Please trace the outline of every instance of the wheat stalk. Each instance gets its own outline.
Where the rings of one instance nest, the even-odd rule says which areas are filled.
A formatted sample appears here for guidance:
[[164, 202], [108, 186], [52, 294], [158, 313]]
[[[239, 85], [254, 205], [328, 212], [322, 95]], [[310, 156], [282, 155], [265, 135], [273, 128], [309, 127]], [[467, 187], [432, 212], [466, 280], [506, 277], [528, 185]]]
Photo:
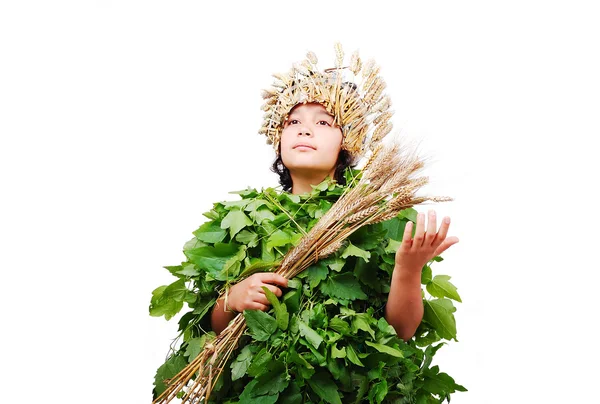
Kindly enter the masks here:
[[[285, 256], [275, 272], [290, 279], [309, 267], [318, 260], [340, 249], [345, 239], [362, 226], [387, 220], [396, 217], [400, 211], [429, 200], [439, 202], [453, 199], [446, 197], [415, 196], [416, 192], [429, 181], [427, 177], [412, 178], [423, 167], [424, 162], [413, 152], [396, 144], [378, 146], [363, 169], [361, 177], [353, 187], [348, 187], [338, 200]], [[153, 403], [170, 403], [180, 391], [187, 391], [181, 403], [191, 403], [208, 402], [212, 389], [228, 362], [246, 328], [245, 317], [240, 313], [230, 323], [212, 342], [207, 344], [201, 353], [179, 373], [167, 382], [168, 387]]]

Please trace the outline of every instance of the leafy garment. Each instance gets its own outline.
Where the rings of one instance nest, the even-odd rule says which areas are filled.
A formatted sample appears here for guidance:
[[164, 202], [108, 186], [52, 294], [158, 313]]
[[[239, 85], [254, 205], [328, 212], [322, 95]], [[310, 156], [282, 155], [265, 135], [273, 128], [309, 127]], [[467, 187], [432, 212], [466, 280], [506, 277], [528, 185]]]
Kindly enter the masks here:
[[[268, 292], [272, 306], [268, 312], [245, 311], [247, 330], [212, 392], [209, 402], [220, 403], [438, 403], [448, 399], [451, 393], [467, 390], [436, 366], [431, 366], [432, 357], [443, 344], [440, 340], [457, 339], [452, 299], [460, 302], [460, 298], [448, 275], [433, 275], [429, 263], [423, 269], [424, 318], [413, 339], [405, 343], [385, 320], [384, 313], [397, 251], [407, 222], [416, 220], [416, 211], [411, 207], [389, 221], [363, 227], [349, 237], [343, 247], [334, 254], [319, 261], [290, 281], [280, 300]], [[181, 343], [178, 349], [173, 349], [165, 363], [158, 369], [155, 382], [154, 398], [165, 390], [164, 380], [173, 376], [191, 362], [215, 335], [211, 330], [210, 314], [220, 292], [238, 280], [253, 273], [272, 270], [282, 258], [338, 199], [345, 188], [327, 179], [305, 195], [294, 195], [269, 188], [261, 191], [250, 189], [237, 192], [242, 200], [216, 203], [205, 216], [211, 219], [194, 232], [194, 237], [184, 245], [185, 262], [178, 266], [164, 267], [179, 279], [170, 285], [157, 288], [152, 297], [149, 314], [170, 319], [182, 309], [185, 301], [191, 310], [182, 316], [179, 322]], [[359, 170], [346, 171], [347, 179], [360, 175]]]

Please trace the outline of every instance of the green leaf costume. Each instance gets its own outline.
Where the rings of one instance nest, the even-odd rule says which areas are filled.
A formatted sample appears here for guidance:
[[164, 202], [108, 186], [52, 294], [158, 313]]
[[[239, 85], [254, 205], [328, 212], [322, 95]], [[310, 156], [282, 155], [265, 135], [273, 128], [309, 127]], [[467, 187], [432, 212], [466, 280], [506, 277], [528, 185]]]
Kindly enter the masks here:
[[[431, 366], [433, 356], [443, 344], [442, 339], [456, 340], [455, 307], [450, 299], [461, 302], [458, 293], [449, 276], [432, 274], [430, 263], [423, 268], [424, 317], [414, 337], [407, 343], [398, 337], [393, 327], [385, 321], [384, 312], [395, 262], [394, 257], [407, 222], [416, 220], [416, 212], [413, 208], [402, 211], [399, 216], [385, 222], [366, 226], [355, 232], [338, 252], [317, 262], [290, 282], [281, 299], [270, 292], [266, 294], [271, 304], [269, 312], [249, 311], [244, 312], [248, 328], [212, 392], [209, 403], [438, 403], [449, 399], [451, 393], [467, 390], [436, 366]], [[235, 192], [242, 197], [240, 201], [216, 203], [205, 216], [210, 219], [193, 233], [195, 237], [184, 245], [185, 262], [178, 266], [165, 267], [178, 279], [170, 285], [162, 286], [152, 292], [150, 315], [172, 318], [187, 304], [190, 309], [179, 321], [181, 343], [157, 372], [153, 394], [156, 398], [165, 388], [163, 380], [173, 376], [191, 362], [215, 335], [211, 330], [211, 311], [221, 291], [241, 278], [256, 272], [272, 271], [288, 250], [302, 238], [302, 230], [308, 231], [342, 194], [345, 188], [327, 179], [305, 195], [293, 195], [268, 188], [261, 191], [251, 189]], [[360, 176], [360, 170], [347, 169], [346, 178]]]

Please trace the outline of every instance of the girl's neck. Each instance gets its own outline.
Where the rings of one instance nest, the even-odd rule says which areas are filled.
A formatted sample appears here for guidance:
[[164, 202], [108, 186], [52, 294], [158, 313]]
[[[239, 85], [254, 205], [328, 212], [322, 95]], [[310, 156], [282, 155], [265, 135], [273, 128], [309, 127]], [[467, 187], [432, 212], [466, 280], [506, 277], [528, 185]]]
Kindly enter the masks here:
[[335, 169], [328, 173], [319, 173], [315, 172], [309, 173], [290, 173], [293, 182], [291, 193], [295, 195], [303, 194], [312, 191], [311, 185], [317, 185], [324, 181], [327, 176], [333, 178], [335, 171]]

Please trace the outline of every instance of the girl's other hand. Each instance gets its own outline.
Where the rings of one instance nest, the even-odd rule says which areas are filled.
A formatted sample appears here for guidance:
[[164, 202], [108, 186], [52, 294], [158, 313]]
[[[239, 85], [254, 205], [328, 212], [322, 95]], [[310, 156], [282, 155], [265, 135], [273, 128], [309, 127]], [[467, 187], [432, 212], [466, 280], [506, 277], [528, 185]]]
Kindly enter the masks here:
[[279, 274], [271, 273], [257, 273], [252, 275], [231, 287], [230, 286], [227, 302], [228, 307], [237, 312], [242, 312], [245, 310], [256, 310], [266, 311], [270, 304], [262, 288], [264, 286], [273, 292], [277, 297], [281, 297], [282, 293], [281, 289], [275, 285], [287, 288], [288, 280]]
[[416, 230], [413, 240], [412, 235], [413, 223], [409, 221], [405, 228], [401, 245], [397, 251], [395, 259], [396, 268], [402, 271], [416, 271], [420, 272], [423, 266], [433, 258], [439, 255], [451, 246], [460, 240], [456, 237], [447, 237], [448, 230], [450, 225], [450, 217], [443, 218], [439, 231], [437, 231], [436, 218], [436, 214], [434, 210], [430, 210], [427, 231], [425, 231], [425, 214], [420, 212], [417, 216]]

